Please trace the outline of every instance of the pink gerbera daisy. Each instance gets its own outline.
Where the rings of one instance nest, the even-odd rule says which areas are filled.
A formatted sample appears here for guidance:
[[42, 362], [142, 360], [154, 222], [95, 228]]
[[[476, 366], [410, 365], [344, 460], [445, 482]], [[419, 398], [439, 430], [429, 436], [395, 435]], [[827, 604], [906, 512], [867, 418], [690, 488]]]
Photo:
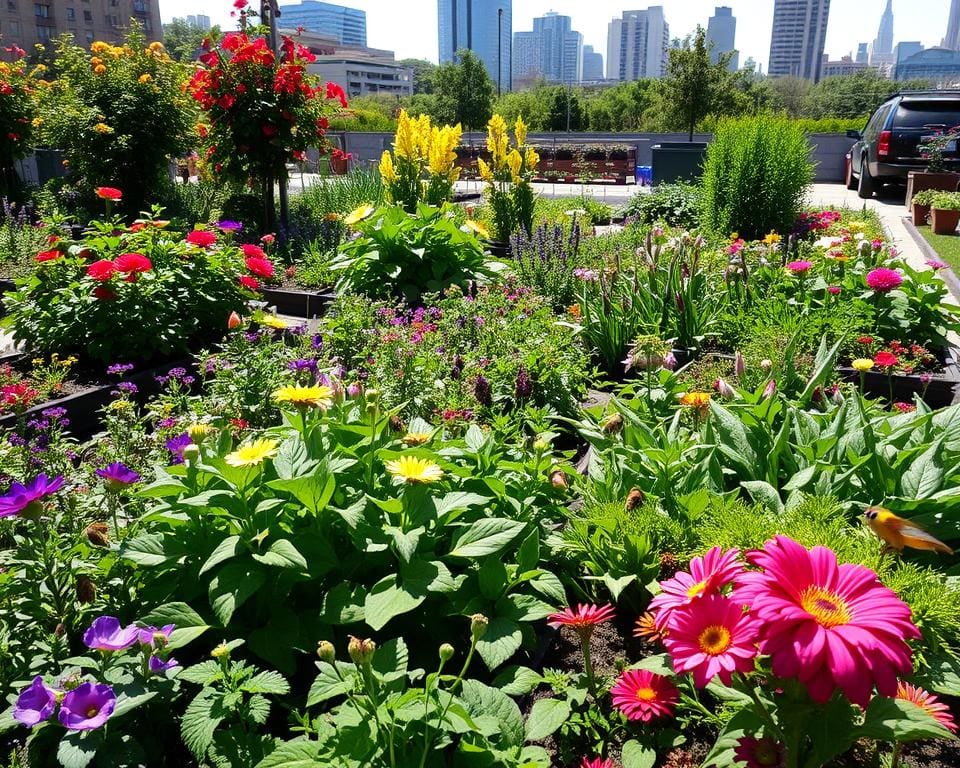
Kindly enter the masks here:
[[910, 702], [923, 710], [950, 732], [956, 733], [958, 729], [948, 706], [940, 701], [933, 695], [923, 689], [906, 682], [900, 681], [897, 687], [896, 698], [902, 700]]
[[769, 738], [757, 738], [750, 736], [745, 736], [738, 739], [734, 754], [737, 761], [744, 764], [745, 768], [781, 768], [785, 765], [784, 758], [784, 748], [782, 744]]
[[813, 263], [807, 260], [799, 260], [788, 263], [786, 266], [787, 270], [796, 275], [804, 275], [813, 267]]
[[548, 616], [548, 625], [554, 628], [558, 628], [562, 626], [568, 626], [573, 628], [579, 633], [592, 633], [594, 627], [598, 624], [611, 620], [615, 614], [614, 608], [610, 605], [599, 606], [586, 604], [580, 604], [573, 608], [567, 608], [560, 612], [553, 613]]
[[752, 670], [758, 650], [756, 644], [759, 630], [754, 619], [743, 612], [741, 605], [730, 598], [719, 594], [710, 594], [690, 604], [671, 611], [668, 631], [662, 641], [671, 655], [675, 673], [692, 672], [695, 686], [703, 688], [717, 675], [726, 686], [730, 684], [732, 673]]
[[679, 699], [679, 692], [672, 682], [666, 677], [642, 669], [626, 670], [620, 676], [611, 690], [612, 703], [630, 720], [640, 720], [647, 723], [656, 718], [672, 714], [672, 709]]
[[746, 560], [764, 570], [741, 573], [732, 599], [748, 606], [760, 625], [760, 651], [771, 656], [773, 673], [782, 678], [798, 678], [814, 700], [824, 704], [838, 687], [854, 703], [866, 708], [875, 685], [881, 695], [895, 696], [898, 676], [912, 671], [911, 650], [905, 640], [920, 638], [920, 632], [912, 622], [910, 609], [894, 592], [879, 582], [876, 572], [854, 563], [838, 565], [835, 553], [820, 545], [809, 550], [786, 536], [778, 535], [760, 550], [749, 553]]
[[615, 764], [612, 760], [601, 758], [600, 756], [590, 759], [583, 757], [580, 768], [616, 768]]
[[877, 268], [868, 273], [866, 277], [866, 282], [869, 287], [875, 291], [882, 293], [888, 292], [900, 286], [903, 282], [903, 278], [899, 272], [888, 268]]
[[656, 613], [656, 626], [662, 630], [666, 625], [671, 611], [675, 608], [685, 605], [702, 596], [718, 592], [726, 585], [732, 582], [743, 571], [743, 566], [738, 560], [739, 550], [733, 549], [723, 552], [720, 547], [713, 547], [702, 557], [696, 557], [691, 560], [689, 572], [679, 572], [671, 579], [660, 583], [662, 592], [651, 601], [649, 608]]

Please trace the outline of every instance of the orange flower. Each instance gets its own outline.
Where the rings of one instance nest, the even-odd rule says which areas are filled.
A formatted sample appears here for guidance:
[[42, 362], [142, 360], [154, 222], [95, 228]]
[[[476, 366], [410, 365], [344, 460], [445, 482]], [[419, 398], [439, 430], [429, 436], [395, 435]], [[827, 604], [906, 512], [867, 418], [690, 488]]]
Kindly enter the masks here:
[[656, 618], [652, 612], [647, 611], [637, 619], [633, 632], [633, 636], [652, 643], [657, 642], [662, 638], [662, 633], [656, 628]]
[[711, 393], [707, 392], [695, 392], [685, 393], [680, 399], [681, 404], [695, 409], [702, 412], [708, 410], [711, 399]]
[[577, 319], [580, 319], [582, 315], [581, 309], [579, 304], [574, 304], [569, 306], [567, 311], [570, 316]]

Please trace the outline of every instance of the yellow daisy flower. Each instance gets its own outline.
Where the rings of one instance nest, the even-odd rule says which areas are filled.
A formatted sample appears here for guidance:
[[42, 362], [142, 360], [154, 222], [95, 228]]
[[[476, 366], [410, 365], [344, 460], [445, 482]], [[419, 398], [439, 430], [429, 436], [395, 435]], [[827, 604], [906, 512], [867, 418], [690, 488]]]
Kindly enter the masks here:
[[433, 433], [425, 432], [408, 432], [402, 439], [403, 443], [409, 446], [417, 446], [425, 444], [431, 439]]
[[215, 431], [211, 425], [203, 423], [193, 423], [187, 427], [186, 431], [193, 443], [199, 445], [209, 436]]
[[226, 463], [230, 466], [240, 468], [260, 465], [266, 459], [276, 455], [279, 443], [275, 440], [267, 439], [260, 439], [242, 446], [225, 457]]
[[704, 410], [708, 407], [711, 400], [711, 393], [707, 392], [688, 392], [682, 396], [680, 400], [681, 404], [687, 406], [700, 410]]
[[368, 204], [364, 204], [357, 208], [346, 216], [343, 220], [344, 224], [348, 226], [354, 225], [367, 218], [374, 213], [374, 207]]
[[485, 239], [490, 239], [490, 232], [480, 223], [471, 219], [467, 219], [464, 224], [464, 226], [478, 236]]
[[852, 366], [856, 371], [863, 372], [870, 371], [874, 366], [874, 360], [867, 358], [860, 358], [852, 361]]
[[257, 321], [265, 327], [278, 330], [283, 330], [289, 327], [286, 321], [274, 315], [265, 315]]
[[432, 483], [442, 478], [443, 472], [439, 465], [429, 460], [411, 456], [402, 456], [398, 459], [385, 462], [385, 466], [389, 474], [408, 483]]
[[273, 392], [272, 397], [277, 403], [291, 403], [299, 408], [316, 407], [325, 411], [333, 404], [333, 391], [330, 387], [323, 385], [304, 386], [300, 385], [289, 385], [281, 387]]

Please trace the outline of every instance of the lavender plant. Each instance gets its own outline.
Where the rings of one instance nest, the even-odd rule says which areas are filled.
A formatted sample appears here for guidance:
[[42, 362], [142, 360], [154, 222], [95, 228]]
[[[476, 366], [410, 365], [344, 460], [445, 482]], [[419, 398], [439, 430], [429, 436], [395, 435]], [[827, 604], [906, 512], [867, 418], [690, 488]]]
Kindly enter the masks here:
[[579, 279], [574, 275], [574, 270], [581, 266], [580, 244], [582, 235], [580, 226], [575, 215], [568, 231], [559, 223], [539, 225], [530, 236], [522, 230], [511, 237], [510, 243], [517, 277], [520, 283], [535, 290], [540, 295], [548, 299], [555, 310], [561, 313], [575, 302], [578, 292]]

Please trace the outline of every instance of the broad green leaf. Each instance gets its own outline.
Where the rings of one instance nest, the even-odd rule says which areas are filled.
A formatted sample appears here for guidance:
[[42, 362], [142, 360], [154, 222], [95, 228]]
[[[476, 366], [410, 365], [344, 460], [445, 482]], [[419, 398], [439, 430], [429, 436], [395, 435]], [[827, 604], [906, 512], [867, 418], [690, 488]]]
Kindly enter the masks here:
[[328, 759], [321, 760], [322, 747], [318, 742], [304, 738], [300, 740], [284, 743], [277, 747], [272, 753], [257, 764], [254, 768], [328, 768], [331, 764]]
[[380, 630], [393, 618], [413, 610], [425, 600], [425, 593], [413, 594], [404, 587], [397, 583], [399, 577], [392, 575], [385, 577], [372, 587], [366, 597], [364, 604], [364, 617], [367, 624], [374, 630]]
[[463, 492], [449, 492], [436, 501], [436, 511], [437, 517], [441, 517], [455, 510], [467, 509], [471, 507], [484, 506], [490, 503], [492, 498], [473, 493]]
[[309, 475], [271, 481], [267, 484], [272, 488], [289, 493], [314, 514], [318, 514], [324, 510], [335, 490], [336, 484], [334, 475], [330, 473], [327, 465], [322, 463]]
[[208, 590], [211, 606], [218, 620], [224, 627], [228, 625], [235, 611], [264, 584], [266, 576], [263, 569], [254, 563], [248, 562], [231, 562], [222, 567], [210, 582]]
[[121, 545], [120, 552], [121, 557], [142, 566], [151, 567], [161, 565], [175, 561], [184, 554], [182, 548], [175, 546], [173, 538], [159, 534], [145, 533], [125, 542]]
[[303, 556], [288, 539], [278, 539], [273, 542], [266, 553], [261, 554], [253, 553], [252, 558], [266, 565], [304, 572], [308, 570], [308, 565], [306, 560]]
[[185, 744], [199, 762], [204, 763], [206, 753], [213, 741], [214, 733], [217, 727], [227, 714], [227, 710], [222, 706], [221, 695], [215, 691], [208, 689], [204, 689], [193, 699], [184, 712], [181, 722], [181, 735]]
[[735, 756], [735, 751], [741, 738], [759, 733], [764, 725], [764, 721], [748, 707], [737, 712], [728, 722], [718, 736], [716, 741], [702, 764], [703, 768], [727, 768], [731, 766], [742, 766], [741, 762]]
[[387, 682], [395, 680], [406, 676], [409, 656], [408, 648], [402, 638], [394, 638], [377, 648], [371, 663], [372, 668]]
[[86, 768], [94, 758], [98, 749], [103, 743], [103, 729], [90, 731], [67, 731], [61, 739], [57, 749], [57, 759], [63, 768]]
[[475, 558], [498, 553], [508, 546], [526, 527], [525, 523], [503, 518], [485, 518], [475, 522], [459, 536], [453, 548], [449, 554], [454, 557]]
[[925, 739], [953, 739], [952, 734], [938, 722], [935, 718], [920, 707], [908, 701], [875, 696], [869, 704], [861, 731], [862, 736], [883, 741], [911, 741]]
[[345, 679], [341, 680], [330, 663], [322, 661], [317, 663], [319, 673], [310, 688], [307, 699], [307, 706], [310, 707], [336, 697], [346, 695], [352, 688], [353, 670], [352, 665], [341, 664], [341, 673]]
[[944, 476], [944, 469], [940, 460], [940, 453], [942, 446], [942, 440], [937, 440], [926, 450], [915, 458], [901, 477], [901, 486], [902, 494], [908, 498], [925, 499], [940, 490], [943, 484]]
[[493, 720], [493, 729], [488, 735], [494, 740], [499, 742], [498, 746], [505, 749], [520, 747], [524, 741], [524, 727], [522, 715], [516, 703], [504, 693], [472, 679], [465, 679], [462, 684], [461, 697], [469, 714], [479, 725], [484, 721]]
[[161, 605], [139, 620], [145, 625], [162, 626], [169, 624], [174, 624], [176, 628], [181, 629], [189, 627], [207, 627], [207, 622], [198, 613], [185, 603], [181, 602], [172, 602]]
[[507, 618], [499, 617], [490, 620], [485, 635], [476, 643], [476, 650], [484, 661], [489, 669], [492, 670], [508, 661], [520, 649], [522, 642], [522, 635], [520, 627], [517, 623]]
[[571, 712], [569, 703], [564, 699], [539, 699], [534, 703], [527, 718], [526, 727], [526, 741], [539, 741], [551, 735], [563, 725], [569, 717]]
[[221, 563], [232, 558], [241, 550], [240, 537], [235, 535], [226, 538], [216, 547], [199, 571], [201, 575]]
[[772, 512], [778, 515], [782, 515], [784, 510], [784, 505], [776, 489], [771, 485], [765, 481], [759, 480], [743, 481], [740, 483], [750, 494], [754, 502], [764, 505]]
[[324, 595], [320, 620], [330, 624], [350, 624], [364, 620], [364, 605], [366, 593], [362, 586], [357, 585], [352, 588], [347, 583], [341, 583]]
[[526, 695], [533, 691], [543, 680], [541, 675], [528, 667], [520, 666], [511, 666], [502, 671], [493, 681], [493, 687], [511, 696], [521, 696]]
[[289, 692], [289, 685], [285, 678], [280, 674], [271, 670], [267, 670], [258, 673], [240, 685], [241, 689], [249, 693], [254, 693], [284, 695]]
[[623, 745], [621, 761], [622, 759], [623, 768], [653, 768], [656, 761], [657, 755], [655, 750], [644, 746], [635, 740], [629, 740]]

